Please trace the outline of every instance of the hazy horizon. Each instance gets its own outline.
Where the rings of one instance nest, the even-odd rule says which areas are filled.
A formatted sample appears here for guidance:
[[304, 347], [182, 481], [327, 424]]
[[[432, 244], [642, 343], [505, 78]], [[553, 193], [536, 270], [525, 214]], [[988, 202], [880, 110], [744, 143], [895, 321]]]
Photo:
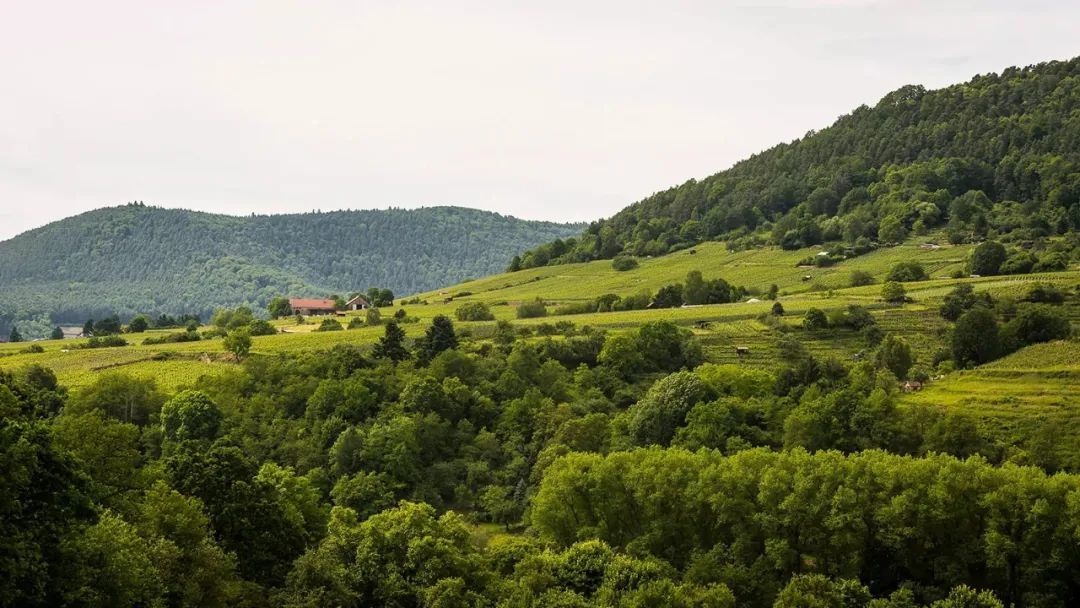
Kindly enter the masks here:
[[657, 190], [717, 172], [756, 152], [815, 130], [907, 83], [935, 88], [968, 80], [972, 75], [1080, 55], [1080, 5], [1064, 2], [900, 2], [865, 0], [789, 0], [750, 6], [727, 3], [545, 3], [543, 7], [494, 7], [475, 2], [449, 6], [416, 3], [300, 6], [279, 3], [152, 6], [134, 2], [23, 4], [9, 6], [0, 27], [0, 48], [8, 59], [0, 69], [8, 93], [0, 99], [0, 241], [66, 216], [137, 200], [151, 205], [237, 215], [460, 205], [530, 219], [569, 222], [604, 218]]

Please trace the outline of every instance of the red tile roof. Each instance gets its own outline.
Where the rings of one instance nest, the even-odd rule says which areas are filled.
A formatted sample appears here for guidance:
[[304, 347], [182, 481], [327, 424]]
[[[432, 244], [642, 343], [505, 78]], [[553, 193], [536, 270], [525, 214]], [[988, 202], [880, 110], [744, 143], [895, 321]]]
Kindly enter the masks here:
[[327, 309], [332, 310], [336, 308], [335, 301], [327, 299], [306, 299], [298, 298], [296, 299], [290, 299], [289, 302], [290, 306], [295, 309]]

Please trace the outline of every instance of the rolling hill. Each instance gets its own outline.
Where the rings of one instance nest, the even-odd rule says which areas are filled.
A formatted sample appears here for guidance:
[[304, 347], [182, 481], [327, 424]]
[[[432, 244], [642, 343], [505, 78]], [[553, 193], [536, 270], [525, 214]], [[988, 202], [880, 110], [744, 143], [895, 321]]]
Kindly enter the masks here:
[[753, 248], [765, 243], [792, 249], [833, 241], [902, 242], [906, 236], [944, 228], [953, 242], [970, 242], [990, 238], [1024, 241], [1080, 230], [1080, 57], [976, 76], [966, 82], [933, 91], [914, 84], [892, 91], [871, 107], [864, 105], [837, 119], [832, 125], [754, 155], [705, 179], [693, 179], [645, 198], [605, 220], [592, 223], [584, 234], [572, 239], [560, 239], [527, 252], [513, 264], [524, 268], [611, 258], [617, 255], [654, 256], [689, 247], [706, 240], [725, 240], [734, 248]]
[[579, 231], [582, 226], [528, 221], [471, 209], [444, 207], [234, 217], [132, 204], [89, 212], [32, 230], [0, 244], [0, 330], [5, 335], [15, 320], [25, 335], [37, 337], [57, 322], [80, 323], [86, 319], [116, 313], [125, 318], [137, 312], [207, 313], [218, 307], [246, 304], [260, 307], [277, 294], [322, 295], [360, 291], [376, 285], [404, 295], [499, 271], [511, 255], [536, 244]]

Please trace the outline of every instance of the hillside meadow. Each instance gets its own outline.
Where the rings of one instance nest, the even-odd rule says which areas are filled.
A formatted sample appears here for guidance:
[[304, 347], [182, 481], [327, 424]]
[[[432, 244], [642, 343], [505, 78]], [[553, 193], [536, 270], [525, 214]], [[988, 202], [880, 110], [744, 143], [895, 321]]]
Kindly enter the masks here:
[[821, 248], [808, 248], [792, 251], [770, 248], [731, 252], [722, 242], [709, 242], [664, 256], [640, 259], [638, 268], [622, 272], [613, 270], [611, 260], [605, 260], [528, 269], [513, 273], [500, 274], [421, 294], [421, 298], [434, 301], [448, 298], [494, 302], [515, 302], [539, 297], [551, 301], [573, 301], [596, 297], [602, 294], [632, 295], [643, 289], [654, 291], [667, 284], [683, 280], [689, 271], [700, 270], [706, 279], [720, 277], [733, 284], [763, 291], [775, 283], [783, 293], [797, 294], [849, 287], [850, 272], [860, 269], [882, 278], [895, 263], [915, 260], [924, 266], [931, 277], [947, 278], [952, 271], [961, 270], [971, 250], [971, 245], [942, 245], [935, 249], [925, 248], [917, 241], [894, 247], [882, 248], [826, 268], [796, 266], [800, 261], [821, 252]]
[[[399, 300], [394, 309], [384, 309], [384, 320], [399, 307], [416, 321], [400, 325], [411, 339], [421, 336], [432, 318], [442, 314], [453, 318], [457, 307], [470, 302], [485, 302], [495, 318], [528, 328], [561, 321], [617, 332], [632, 329], [652, 320], [668, 320], [689, 328], [700, 337], [713, 359], [733, 363], [735, 346], [747, 346], [751, 352], [741, 361], [746, 365], [776, 368], [783, 363], [775, 352], [776, 330], [760, 320], [774, 305], [762, 295], [774, 283], [786, 314], [779, 321], [797, 333], [813, 353], [848, 358], [864, 350], [855, 331], [806, 332], [801, 329], [802, 314], [813, 307], [827, 312], [856, 304], [868, 308], [885, 331], [902, 335], [910, 341], [917, 354], [924, 358], [941, 346], [946, 324], [936, 312], [943, 296], [958, 284], [969, 283], [978, 291], [1016, 298], [1033, 282], [1053, 284], [1067, 289], [1080, 283], [1080, 271], [954, 279], [948, 275], [962, 268], [971, 249], [968, 245], [927, 248], [920, 241], [879, 249], [826, 268], [796, 266], [797, 262], [820, 251], [817, 247], [788, 252], [775, 248], [730, 253], [723, 243], [706, 242], [693, 249], [641, 261], [637, 269], [616, 272], [609, 260], [545, 267], [500, 274]], [[0, 343], [0, 370], [36, 363], [53, 368], [62, 384], [78, 387], [104, 372], [122, 370], [157, 379], [164, 388], [175, 389], [229, 364], [220, 339], [174, 344], [142, 345], [144, 338], [171, 332], [156, 329], [142, 334], [127, 334], [128, 347], [80, 349], [85, 340], [37, 341], [44, 353], [21, 353], [28, 344]], [[587, 301], [607, 293], [626, 296], [682, 281], [690, 270], [700, 270], [707, 280], [718, 277], [751, 290], [750, 301], [674, 308], [603, 312], [516, 319], [516, 304], [542, 298], [551, 313], [561, 303]], [[290, 317], [272, 322], [283, 334], [253, 337], [253, 356], [327, 349], [339, 344], [371, 345], [382, 335], [383, 327], [371, 326], [335, 332], [315, 332], [322, 318], [312, 317], [300, 326]], [[923, 265], [931, 279], [904, 284], [911, 302], [901, 305], [882, 302], [881, 281], [896, 263], [913, 261]], [[461, 331], [483, 334], [493, 323], [454, 321]], [[849, 287], [853, 271], [866, 271], [876, 279], [873, 285]], [[1080, 307], [1066, 307], [1074, 324], [1080, 323]], [[343, 325], [364, 312], [349, 312], [338, 318]], [[400, 304], [415, 297], [423, 303]], [[1066, 351], [1065, 360], [1075, 356], [1075, 351]]]
[[[533, 330], [562, 321], [615, 333], [631, 331], [650, 321], [667, 320], [687, 328], [700, 340], [709, 361], [775, 371], [786, 363], [778, 346], [779, 329], [794, 335], [812, 356], [852, 363], [873, 352], [857, 331], [840, 328], [814, 332], [803, 329], [802, 320], [807, 310], [835, 311], [855, 305], [867, 308], [883, 331], [906, 339], [917, 361], [928, 362], [947, 345], [948, 324], [937, 312], [943, 297], [960, 283], [997, 297], [1019, 298], [1032, 283], [1052, 284], [1067, 291], [1080, 284], [1080, 271], [954, 279], [947, 276], [963, 267], [971, 246], [926, 247], [919, 241], [879, 249], [825, 268], [795, 266], [819, 248], [788, 251], [772, 248], [730, 253], [723, 243], [704, 243], [693, 249], [641, 261], [639, 268], [616, 272], [609, 260], [537, 268], [497, 275], [410, 297], [421, 302], [384, 309], [384, 317], [403, 307], [412, 321], [401, 325], [409, 339], [418, 340], [437, 315], [452, 317], [459, 306], [472, 302], [486, 303], [495, 319]], [[1075, 404], [1080, 402], [1080, 349], [1074, 341], [1033, 346], [977, 369], [952, 372], [929, 382], [923, 390], [903, 396], [901, 404], [941, 407], [969, 415], [988, 435], [1014, 441], [1051, 422], [1065, 436], [1080, 441], [1080, 429]], [[119, 372], [152, 380], [169, 393], [194, 385], [201, 376], [220, 373], [236, 365], [220, 338], [173, 344], [143, 345], [145, 338], [172, 332], [154, 329], [143, 334], [125, 334], [128, 347], [81, 349], [86, 340], [33, 342], [45, 352], [25, 353], [28, 343], [0, 344], [0, 369], [10, 370], [34, 364], [52, 368], [61, 384], [77, 390], [104, 374]], [[586, 301], [606, 293], [625, 296], [679, 282], [692, 270], [700, 270], [706, 279], [719, 277], [756, 293], [736, 303], [564, 315], [516, 319], [517, 304], [542, 298], [551, 313], [560, 304]], [[272, 322], [281, 334], [253, 337], [251, 356], [261, 357], [326, 350], [342, 344], [370, 347], [384, 332], [382, 325], [327, 332], [316, 331], [322, 318], [313, 316], [299, 326], [291, 317]], [[881, 301], [881, 280], [896, 263], [913, 261], [923, 265], [931, 279], [905, 283], [910, 302], [898, 305]], [[493, 321], [454, 321], [461, 335], [488, 338], [494, 330]], [[769, 319], [773, 303], [761, 295], [775, 283], [785, 315]], [[1080, 467], [1080, 451], [1067, 442], [1059, 449], [1063, 461]], [[875, 284], [849, 288], [854, 270], [873, 274]], [[1074, 300], [1063, 307], [1073, 326], [1080, 327], [1080, 306]], [[337, 318], [344, 325], [365, 312], [349, 312]]]

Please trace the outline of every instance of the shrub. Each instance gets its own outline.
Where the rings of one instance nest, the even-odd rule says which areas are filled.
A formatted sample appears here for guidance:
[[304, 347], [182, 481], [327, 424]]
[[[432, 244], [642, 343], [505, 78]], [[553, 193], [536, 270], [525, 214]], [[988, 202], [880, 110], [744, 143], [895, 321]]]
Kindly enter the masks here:
[[359, 316], [352, 316], [348, 324], [347, 325], [347, 329], [351, 330], [360, 328], [366, 325], [365, 319]]
[[482, 302], [470, 302], [461, 305], [455, 311], [455, 316], [458, 321], [490, 321], [496, 319], [487, 304]]
[[272, 318], [276, 319], [289, 316], [293, 314], [293, 311], [287, 297], [276, 297], [271, 299], [268, 305], [268, 312]]
[[334, 318], [328, 318], [323, 320], [315, 331], [321, 332], [330, 331], [342, 331], [344, 328], [338, 320]]
[[1020, 251], [1008, 257], [999, 270], [1003, 274], [1021, 274], [1030, 272], [1034, 266], [1037, 260], [1031, 253], [1024, 251]]
[[864, 327], [860, 330], [860, 334], [864, 342], [870, 347], [875, 347], [882, 342], [885, 335], [883, 330], [877, 324], [872, 324]]
[[119, 318], [115, 315], [98, 321], [93, 324], [92, 333], [96, 336], [102, 336], [121, 333], [121, 329]]
[[[574, 335], [577, 331], [577, 327], [573, 322], [566, 320], [559, 320], [554, 325], [558, 333], [568, 336]], [[582, 330], [587, 332], [590, 328], [586, 326]]]
[[632, 256], [621, 255], [615, 257], [612, 261], [612, 266], [614, 270], [622, 272], [632, 270], [639, 266], [639, 262], [637, 258]]
[[226, 329], [218, 327], [211, 327], [202, 333], [202, 339], [209, 339], [226, 336], [228, 332]]
[[554, 315], [565, 315], [584, 314], [598, 311], [598, 304], [594, 301], [588, 302], [580, 302], [560, 304], [553, 312]]
[[853, 248], [853, 253], [856, 255], [862, 255], [876, 249], [877, 245], [865, 236], [860, 236], [855, 241]]
[[1051, 272], [1064, 270], [1068, 268], [1068, 259], [1062, 253], [1056, 252], [1044, 256], [1033, 266], [1033, 272]]
[[926, 280], [928, 276], [922, 265], [916, 262], [900, 262], [892, 267], [886, 278], [887, 281], [905, 282]]
[[92, 337], [85, 343], [76, 348], [81, 348], [92, 349], [97, 348], [120, 347], [128, 345], [128, 342], [121, 337], [116, 335], [106, 335], [108, 336], [97, 337], [99, 336]]
[[129, 321], [128, 328], [128, 333], [141, 333], [146, 331], [150, 325], [150, 320], [144, 315], [137, 315]]
[[676, 283], [662, 287], [653, 299], [652, 305], [657, 308], [673, 308], [682, 306], [683, 302], [683, 289], [681, 284]]
[[877, 323], [874, 319], [874, 315], [864, 308], [858, 305], [851, 305], [848, 308], [845, 318], [848, 325], [853, 329], [861, 329], [869, 325], [873, 325]]
[[1064, 302], [1065, 298], [1065, 293], [1054, 285], [1043, 283], [1034, 283], [1029, 286], [1021, 300], [1026, 302], [1039, 303], [1059, 304]]
[[201, 338], [197, 331], [187, 331], [185, 332], [180, 332], [159, 336], [152, 336], [145, 339], [141, 344], [148, 345], [153, 345], [171, 343], [178, 343], [199, 341]]
[[784, 315], [784, 309], [781, 303], [778, 301], [772, 305], [771, 312], [772, 316], [780, 316]]
[[251, 336], [256, 336], [273, 335], [277, 333], [277, 329], [268, 321], [260, 319], [255, 319], [247, 326]]
[[611, 310], [616, 311], [638, 310], [647, 308], [652, 299], [651, 295], [648, 290], [642, 290], [636, 294], [620, 298], [611, 304]]
[[1011, 350], [1032, 344], [1057, 340], [1067, 339], [1071, 334], [1071, 326], [1069, 320], [1057, 309], [1045, 305], [1027, 304], [1019, 308], [1015, 317], [1004, 326], [1002, 330], [1003, 343]]
[[251, 333], [245, 328], [239, 328], [229, 332], [229, 334], [224, 338], [223, 346], [227, 351], [231, 353], [239, 360], [245, 358], [250, 351], [252, 344]]
[[972, 253], [972, 257], [969, 261], [969, 270], [970, 274], [989, 276], [998, 274], [1002, 265], [1006, 258], [1006, 250], [1001, 244], [993, 241], [987, 241], [977, 246]]
[[882, 297], [886, 302], [895, 303], [903, 303], [906, 299], [906, 291], [902, 283], [892, 280], [890, 280], [883, 285], [882, 290]]
[[851, 271], [850, 280], [850, 286], [855, 287], [870, 285], [875, 282], [873, 275], [866, 271], [860, 270]]
[[809, 331], [814, 331], [828, 328], [828, 320], [824, 312], [816, 308], [809, 308], [804, 316], [803, 327]]
[[830, 325], [838, 327], [846, 327], [857, 330], [876, 323], [870, 312], [862, 306], [855, 305], [851, 305], [844, 309], [839, 309], [829, 312], [829, 319]]
[[797, 338], [789, 334], [784, 334], [779, 337], [776, 342], [776, 346], [781, 360], [789, 364], [793, 364], [809, 358], [809, 353], [804, 344]]
[[369, 307], [365, 313], [365, 323], [370, 326], [376, 326], [382, 323], [381, 313], [379, 309], [375, 307]]
[[536, 300], [519, 304], [516, 310], [516, 318], [521, 319], [545, 317], [548, 313], [546, 306], [543, 300], [537, 298]]
[[971, 284], [957, 284], [952, 291], [945, 296], [939, 310], [942, 317], [950, 321], [956, 321], [963, 313], [977, 305], [982, 305], [988, 308], [994, 305], [989, 293], [984, 292], [976, 294]]
[[619, 302], [620, 298], [618, 295], [613, 294], [605, 294], [599, 297], [595, 301], [597, 312], [608, 312], [614, 310], [615, 305]]

